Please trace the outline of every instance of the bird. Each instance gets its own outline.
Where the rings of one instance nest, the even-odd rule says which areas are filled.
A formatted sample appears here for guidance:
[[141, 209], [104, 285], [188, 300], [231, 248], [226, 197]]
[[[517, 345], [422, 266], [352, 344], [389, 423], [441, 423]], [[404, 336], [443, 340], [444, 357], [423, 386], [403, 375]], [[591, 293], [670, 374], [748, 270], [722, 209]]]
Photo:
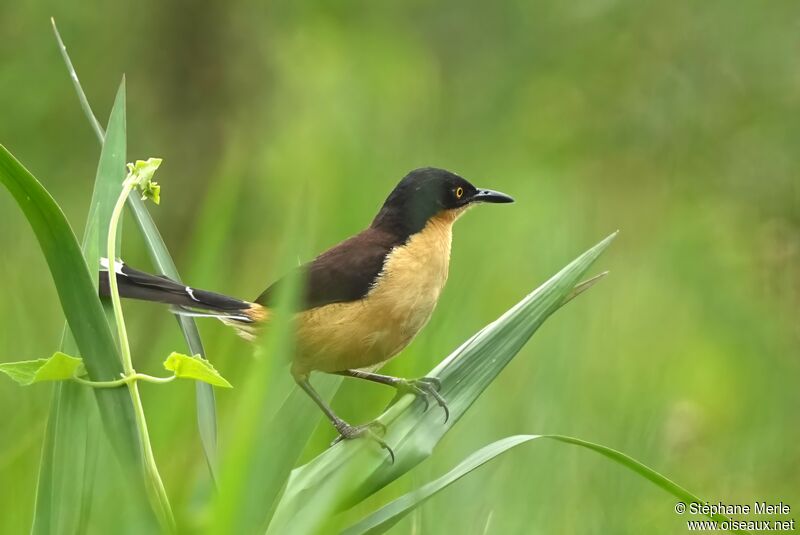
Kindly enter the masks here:
[[315, 259], [298, 267], [296, 272], [277, 280], [251, 302], [185, 285], [161, 275], [153, 275], [130, 267], [121, 261], [103, 259], [99, 278], [99, 294], [108, 297], [110, 271], [115, 273], [121, 297], [168, 304], [176, 314], [216, 318], [233, 327], [244, 339], [255, 340], [273, 318], [277, 298], [292, 276], [300, 277], [303, 284], [298, 305], [293, 310], [297, 344], [291, 360], [290, 372], [295, 381], [319, 407], [339, 434], [334, 442], [369, 435], [389, 452], [393, 461], [395, 452], [373, 431], [374, 424], [352, 425], [341, 419], [311, 385], [311, 372], [322, 372], [365, 380], [394, 387], [400, 393], [412, 393], [424, 398], [427, 406], [429, 396], [444, 410], [445, 422], [449, 416], [448, 404], [439, 393], [440, 383], [434, 376], [410, 380], [374, 372], [405, 348], [429, 321], [448, 278], [453, 224], [470, 208], [482, 203], [512, 203], [515, 199], [501, 192], [476, 187], [456, 173], [434, 166], [410, 170], [393, 189], [367, 228], [318, 255]]

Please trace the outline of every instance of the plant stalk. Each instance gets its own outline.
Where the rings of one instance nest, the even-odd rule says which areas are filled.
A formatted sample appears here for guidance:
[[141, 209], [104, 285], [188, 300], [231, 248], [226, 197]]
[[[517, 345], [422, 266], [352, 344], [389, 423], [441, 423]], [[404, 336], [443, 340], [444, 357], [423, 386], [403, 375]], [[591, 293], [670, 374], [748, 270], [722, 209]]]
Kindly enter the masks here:
[[[163, 527], [170, 532], [175, 532], [176, 527], [174, 517], [165, 488], [157, 467], [151, 444], [143, 407], [136, 380], [129, 380], [127, 383], [134, 410], [136, 426], [138, 434], [144, 463], [146, 484], [151, 502]], [[117, 229], [127, 198], [136, 185], [134, 178], [129, 176], [125, 181], [119, 198], [113, 210], [110, 222], [107, 243], [107, 257], [109, 261], [109, 288], [120, 345], [123, 369], [125, 377], [131, 377], [136, 375], [132, 362], [131, 353], [125, 325], [114, 264], [115, 260]]]
[[129, 375], [124, 375], [120, 379], [108, 381], [93, 381], [84, 379], [76, 376], [72, 377], [72, 380], [83, 385], [95, 388], [113, 388], [122, 386], [133, 382], [140, 381], [154, 383], [168, 383], [177, 378], [175, 375], [168, 377], [156, 377], [145, 374], [137, 373]]

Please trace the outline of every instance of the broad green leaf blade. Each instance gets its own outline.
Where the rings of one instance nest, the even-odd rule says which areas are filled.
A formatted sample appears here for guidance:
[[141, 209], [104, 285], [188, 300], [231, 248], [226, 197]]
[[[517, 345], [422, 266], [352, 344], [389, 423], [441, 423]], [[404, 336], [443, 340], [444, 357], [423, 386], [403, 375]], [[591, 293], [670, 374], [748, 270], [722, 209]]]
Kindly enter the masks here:
[[50, 359], [40, 359], [25, 361], [20, 361], [0, 364], [0, 372], [4, 373], [20, 385], [25, 386], [38, 382], [68, 380], [75, 376], [84, 373], [82, 360], [57, 351]]
[[[367, 516], [342, 532], [342, 535], [376, 535], [386, 532], [406, 515], [436, 494], [477, 468], [519, 445], [538, 439], [546, 439], [571, 444], [594, 451], [610, 459], [651, 482], [685, 503], [702, 502], [698, 497], [661, 474], [621, 452], [598, 444], [567, 436], [557, 435], [518, 435], [505, 438], [488, 445], [473, 453], [451, 470], [442, 476], [418, 489], [396, 499]], [[714, 514], [708, 517], [720, 522], [728, 519], [724, 515]]]
[[[100, 446], [98, 414], [94, 402], [84, 389], [76, 384], [56, 385], [50, 419], [44, 441], [34, 513], [33, 533], [75, 532], [88, 521], [87, 517], [98, 459], [95, 453]], [[101, 152], [83, 237], [82, 250], [87, 266], [97, 266], [101, 252], [105, 247], [108, 227], [113, 207], [120, 193], [125, 171], [126, 151], [126, 95], [124, 78], [117, 92], [108, 123], [108, 133], [102, 141]], [[67, 326], [61, 344], [61, 351], [77, 355], [78, 348]], [[106, 302], [103, 306], [110, 324], [114, 321], [110, 304]], [[97, 285], [97, 270], [89, 270], [93, 281]], [[56, 36], [64, 55], [66, 52], [56, 30]], [[65, 410], [57, 411], [57, 405], [64, 406]]]
[[396, 462], [392, 464], [384, 453], [371, 442], [363, 440], [343, 441], [300, 468], [295, 469], [269, 526], [268, 533], [282, 533], [289, 529], [297, 533], [311, 533], [319, 530], [329, 516], [337, 510], [353, 504], [374, 493], [418, 464], [430, 455], [439, 441], [518, 352], [543, 322], [573, 296], [575, 291], [584, 288], [580, 281], [590, 266], [612, 241], [616, 232], [583, 254], [496, 320], [477, 333], [445, 359], [427, 375], [438, 377], [442, 384], [441, 392], [450, 406], [450, 420], [444, 424], [442, 412], [434, 407], [424, 412], [424, 401], [411, 395], [403, 396], [378, 419], [388, 427], [385, 441], [395, 450]]
[[[65, 315], [89, 375], [92, 380], [109, 380], [118, 377], [122, 370], [117, 349], [90, 274], [74, 234], [58, 205], [43, 187], [4, 147], [0, 144], [0, 182], [10, 191], [25, 215], [35, 234], [47, 261]], [[123, 466], [127, 469], [141, 466], [140, 450], [130, 398], [124, 389], [93, 389], [106, 432]], [[140, 477], [132, 477], [132, 486], [140, 485], [142, 481]]]
[[[71, 228], [57, 204], [37, 180], [10, 154], [4, 146], [0, 145], [0, 183], [7, 187], [22, 209], [36, 235], [46, 259], [71, 331], [79, 347], [89, 374], [93, 380], [107, 380], [118, 377], [121, 370], [117, 349], [92, 282], [91, 276]], [[104, 407], [104, 417], [108, 419], [108, 424], [119, 431], [119, 443], [132, 429], [123, 424], [133, 419], [129, 400], [125, 392], [111, 390], [97, 391], [98, 400]], [[125, 458], [135, 458], [139, 455], [135, 433], [128, 445], [119, 444], [120, 452], [125, 452]]]
[[[181, 281], [178, 271], [160, 234], [142, 199], [134, 194], [128, 197], [128, 204], [145, 241], [151, 260], [158, 271], [177, 282]], [[212, 479], [216, 482], [217, 436], [216, 407], [214, 392], [212, 386], [198, 381], [195, 386], [196, 391], [198, 427], [204, 453]], [[99, 142], [104, 145], [104, 132], [93, 112], [53, 19], [50, 20], [63, 58], [82, 108]], [[176, 316], [178, 322], [188, 346], [190, 354], [198, 354], [204, 357], [205, 353], [197, 327], [192, 317]]]
[[447, 473], [433, 481], [419, 488], [396, 499], [375, 511], [343, 531], [341, 535], [377, 534], [385, 532], [397, 523], [406, 515], [442, 490], [479, 467], [516, 446], [532, 439], [527, 435], [519, 435], [501, 439], [474, 452]]
[[94, 476], [97, 470], [98, 450], [104, 445], [100, 419], [92, 390], [73, 382], [59, 382], [55, 386], [48, 419], [36, 491], [34, 518], [31, 533], [40, 534], [83, 533], [88, 521], [92, 495], [91, 491], [96, 483]]
[[228, 388], [232, 388], [232, 385], [225, 379], [220, 374], [208, 361], [203, 359], [198, 356], [190, 356], [182, 354], [173, 351], [168, 357], [163, 364], [165, 369], [174, 372], [176, 377], [181, 378], [193, 379], [217, 386]]

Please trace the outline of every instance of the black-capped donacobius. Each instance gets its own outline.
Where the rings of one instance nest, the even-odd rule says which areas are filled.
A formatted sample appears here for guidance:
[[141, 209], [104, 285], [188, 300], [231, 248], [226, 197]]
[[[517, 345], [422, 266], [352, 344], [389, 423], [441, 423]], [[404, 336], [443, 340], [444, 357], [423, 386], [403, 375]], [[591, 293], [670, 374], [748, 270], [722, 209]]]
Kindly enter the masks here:
[[[390, 448], [370, 431], [369, 425], [353, 426], [339, 418], [309, 383], [309, 376], [313, 371], [344, 375], [376, 382], [434, 399], [448, 416], [446, 401], [438, 394], [438, 381], [432, 377], [410, 380], [374, 373], [376, 369], [404, 349], [429, 320], [448, 277], [453, 223], [469, 208], [479, 203], [510, 203], [514, 199], [502, 193], [476, 187], [457, 174], [438, 168], [422, 168], [409, 172], [392, 191], [369, 226], [365, 230], [329, 249], [310, 262], [299, 267], [303, 288], [295, 318], [296, 346], [291, 365], [291, 373], [296, 381], [325, 413], [343, 439], [354, 438], [368, 433], [392, 453]], [[121, 296], [170, 304], [176, 313], [215, 317], [232, 326], [245, 338], [254, 339], [270, 321], [282, 281], [272, 284], [255, 301], [245, 301], [183, 285], [164, 277], [146, 274], [117, 261], [113, 265]], [[102, 295], [108, 295], [108, 261], [101, 272], [100, 289]]]

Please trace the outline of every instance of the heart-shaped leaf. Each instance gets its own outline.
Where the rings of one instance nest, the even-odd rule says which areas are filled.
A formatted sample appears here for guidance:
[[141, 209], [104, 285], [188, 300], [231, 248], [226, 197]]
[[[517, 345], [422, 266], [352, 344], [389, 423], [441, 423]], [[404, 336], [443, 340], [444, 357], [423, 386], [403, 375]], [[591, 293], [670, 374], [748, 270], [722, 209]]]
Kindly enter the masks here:
[[68, 380], [77, 375], [85, 374], [82, 359], [70, 356], [57, 351], [50, 359], [40, 359], [25, 361], [20, 361], [0, 364], [0, 370], [23, 387], [34, 383], [50, 381]]
[[190, 356], [173, 351], [164, 362], [164, 368], [175, 373], [175, 377], [182, 378], [195, 379], [216, 386], [227, 388], [232, 388], [232, 385], [225, 379], [218, 372], [209, 361], [203, 359], [198, 355], [194, 356]]

